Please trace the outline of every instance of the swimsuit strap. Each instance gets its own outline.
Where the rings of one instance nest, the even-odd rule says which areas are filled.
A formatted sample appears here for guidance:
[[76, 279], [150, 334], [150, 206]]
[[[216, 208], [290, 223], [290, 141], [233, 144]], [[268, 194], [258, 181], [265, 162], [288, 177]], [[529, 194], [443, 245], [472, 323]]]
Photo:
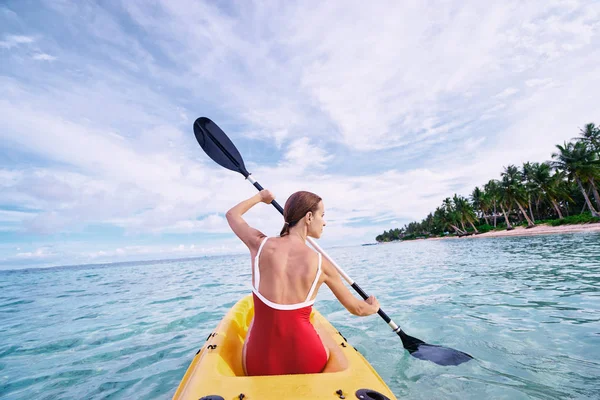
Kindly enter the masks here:
[[260, 280], [259, 261], [259, 257], [263, 248], [263, 247], [266, 242], [268, 238], [269, 237], [265, 237], [261, 243], [259, 247], [258, 251], [255, 257], [254, 269], [255, 271], [255, 288], [256, 292], [258, 292]]
[[318, 269], [314, 280], [310, 290], [307, 297], [305, 301], [309, 301], [311, 298], [318, 282], [321, 273], [321, 269], [322, 257], [321, 253], [317, 253], [319, 261], [318, 262]]

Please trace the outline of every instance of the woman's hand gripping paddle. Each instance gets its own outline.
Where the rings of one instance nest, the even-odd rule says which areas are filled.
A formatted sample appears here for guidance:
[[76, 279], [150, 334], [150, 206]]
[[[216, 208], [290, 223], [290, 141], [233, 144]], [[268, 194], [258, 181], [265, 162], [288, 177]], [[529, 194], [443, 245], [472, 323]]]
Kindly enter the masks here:
[[[227, 136], [214, 122], [207, 118], [201, 117], [194, 122], [194, 133], [198, 142], [207, 155], [217, 163], [226, 168], [240, 173], [260, 191], [264, 188], [256, 181], [246, 169], [242, 158], [238, 150]], [[414, 357], [424, 360], [428, 360], [440, 365], [458, 365], [472, 359], [469, 354], [450, 348], [425, 343], [421, 340], [408, 335], [395, 323], [391, 319], [383, 310], [379, 309], [378, 313], [401, 339], [404, 347]], [[364, 300], [369, 297], [343, 270], [312, 238], [307, 238], [311, 245], [332, 263], [340, 274]], [[283, 208], [274, 200], [271, 204], [283, 215]]]

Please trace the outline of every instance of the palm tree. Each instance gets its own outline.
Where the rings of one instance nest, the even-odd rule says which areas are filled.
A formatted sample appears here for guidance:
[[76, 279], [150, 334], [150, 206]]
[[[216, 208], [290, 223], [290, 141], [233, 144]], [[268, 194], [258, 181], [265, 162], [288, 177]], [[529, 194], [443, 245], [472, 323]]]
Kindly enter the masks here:
[[479, 233], [475, 226], [473, 222], [477, 219], [477, 217], [473, 209], [467, 199], [462, 196], [459, 196], [455, 194], [453, 200], [455, 207], [460, 218], [463, 230], [467, 231], [464, 227], [464, 222], [469, 223], [475, 232], [475, 233]]
[[533, 222], [528, 216], [522, 204], [525, 200], [526, 196], [525, 189], [522, 183], [522, 175], [518, 168], [513, 165], [509, 165], [501, 175], [502, 177], [501, 187], [503, 191], [503, 197], [508, 205], [516, 204], [522, 213], [528, 223], [528, 227], [532, 227], [536, 225]]
[[600, 126], [595, 126], [595, 123], [589, 123], [585, 125], [584, 129], [580, 129], [580, 133], [581, 137], [579, 140], [583, 141], [590, 146], [593, 152], [600, 153]]
[[507, 212], [507, 210], [510, 214], [510, 209], [511, 205], [507, 196], [505, 188], [499, 180], [498, 189], [498, 203], [504, 216], [507, 226], [507, 230], [511, 230], [515, 228], [510, 224]]
[[[591, 158], [597, 160], [600, 156], [600, 128], [593, 123], [586, 124], [584, 129], [580, 129], [580, 133], [582, 137], [579, 140], [584, 142], [588, 147], [588, 148], [593, 154], [590, 155]], [[596, 172], [596, 176], [588, 179], [592, 188], [596, 204], [600, 212], [600, 196], [597, 189], [595, 184], [594, 179], [597, 179], [597, 174]]]
[[[499, 201], [500, 195], [498, 181], [493, 179], [483, 186], [486, 194], [487, 201], [489, 201], [493, 207], [494, 227], [495, 229], [497, 225], [497, 206]], [[505, 218], [507, 222], [507, 227], [511, 225], [508, 223], [508, 219], [505, 213]]]
[[474, 224], [474, 222], [479, 221], [475, 211], [470, 203], [467, 198], [461, 196], [459, 197], [461, 204], [461, 209], [463, 213], [463, 216], [476, 233], [480, 233]]
[[473, 204], [473, 208], [480, 211], [487, 225], [490, 225], [486, 214], [489, 208], [489, 204], [488, 199], [485, 192], [480, 189], [479, 187], [475, 187], [471, 195], [471, 200]]
[[557, 172], [553, 175], [551, 175], [551, 167], [549, 163], [533, 163], [529, 165], [529, 179], [532, 190], [532, 196], [538, 203], [544, 200], [550, 202], [557, 213], [560, 219], [563, 219], [562, 213], [558, 204], [558, 200], [572, 200], [568, 194], [564, 181], [565, 175], [561, 172]]
[[593, 206], [583, 186], [582, 181], [588, 181], [592, 186], [597, 204], [600, 208], [600, 196], [598, 196], [594, 181], [600, 174], [600, 166], [597, 155], [590, 150], [585, 142], [579, 141], [574, 143], [570, 142], [563, 145], [556, 145], [558, 152], [551, 155], [555, 160], [552, 164], [553, 167], [559, 170], [565, 171], [569, 179], [575, 180], [593, 217], [600, 217], [600, 215]]
[[466, 228], [464, 231], [457, 227], [459, 221], [459, 217], [457, 212], [450, 198], [448, 196], [443, 202], [444, 217], [446, 224], [454, 229], [457, 234], [461, 235], [466, 233]]
[[531, 219], [535, 224], [535, 219], [533, 214], [532, 201], [533, 198], [539, 199], [540, 196], [539, 189], [533, 179], [536, 169], [539, 168], [539, 163], [533, 163], [527, 162], [523, 164], [522, 173], [522, 178], [523, 182], [530, 214]]
[[443, 206], [441, 207], [437, 207], [433, 214], [434, 218], [434, 223], [437, 229], [441, 230], [440, 234], [445, 232], [448, 225], [446, 214], [444, 209]]
[[[489, 216], [493, 209], [494, 219], [495, 222], [496, 218], [496, 208], [494, 203], [493, 202], [493, 198], [488, 192], [484, 190], [483, 193], [482, 203], [482, 207], [485, 212], [484, 216]], [[487, 222], [487, 217], [486, 219], [486, 224]]]
[[[558, 202], [560, 200], [565, 200], [572, 201], [574, 200], [570, 197], [566, 182], [565, 183], [566, 176], [563, 171], [557, 171], [551, 176], [547, 182], [543, 182], [542, 186], [544, 190], [546, 198], [550, 201], [557, 212], [560, 220], [564, 218], [561, 212]], [[547, 164], [544, 164], [547, 165], [549, 169], [551, 167]]]

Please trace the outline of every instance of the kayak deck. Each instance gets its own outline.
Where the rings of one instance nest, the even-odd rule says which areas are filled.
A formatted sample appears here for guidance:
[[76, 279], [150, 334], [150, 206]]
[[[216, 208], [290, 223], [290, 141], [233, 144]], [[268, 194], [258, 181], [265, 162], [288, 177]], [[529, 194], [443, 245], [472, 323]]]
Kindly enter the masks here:
[[244, 375], [241, 356], [244, 340], [254, 313], [252, 296], [248, 295], [240, 300], [226, 315], [196, 355], [183, 378], [175, 394], [173, 399], [201, 399], [210, 400], [227, 399], [263, 400], [274, 399], [345, 399], [375, 400], [396, 399], [392, 392], [366, 359], [355, 349], [344, 338], [315, 308], [311, 315], [311, 322], [320, 326], [321, 332], [325, 331], [335, 342], [335, 347], [330, 349], [330, 359], [327, 367], [337, 372], [324, 373], [249, 377]]

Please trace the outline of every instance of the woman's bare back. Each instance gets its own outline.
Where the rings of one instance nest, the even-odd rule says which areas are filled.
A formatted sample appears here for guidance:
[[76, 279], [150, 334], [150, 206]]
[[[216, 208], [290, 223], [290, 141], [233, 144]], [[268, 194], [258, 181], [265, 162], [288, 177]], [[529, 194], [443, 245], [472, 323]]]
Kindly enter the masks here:
[[[315, 279], [318, 269], [319, 259], [318, 254], [303, 243], [288, 237], [270, 237], [265, 243], [259, 257], [259, 270], [260, 274], [259, 291], [269, 301], [279, 304], [294, 304], [301, 303], [307, 300], [307, 296]], [[324, 279], [321, 273], [311, 299], [316, 296], [318, 290]], [[252, 278], [256, 288], [256, 282], [253, 264]]]

